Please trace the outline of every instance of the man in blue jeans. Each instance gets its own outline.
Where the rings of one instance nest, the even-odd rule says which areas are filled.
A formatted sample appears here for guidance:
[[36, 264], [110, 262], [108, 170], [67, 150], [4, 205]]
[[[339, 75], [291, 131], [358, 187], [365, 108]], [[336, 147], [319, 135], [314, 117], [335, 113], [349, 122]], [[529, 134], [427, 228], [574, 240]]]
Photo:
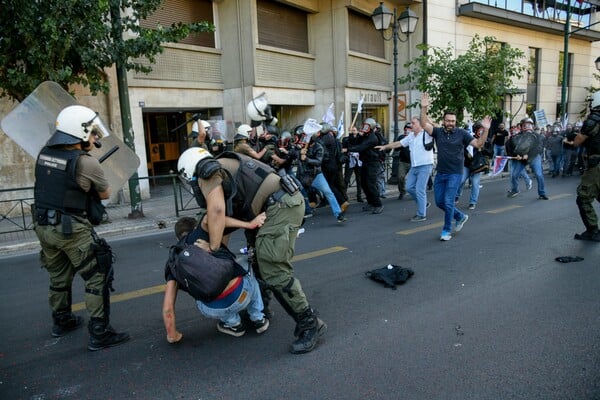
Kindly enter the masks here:
[[511, 161], [511, 189], [508, 193], [509, 198], [515, 197], [519, 194], [518, 187], [518, 179], [528, 163], [536, 177], [538, 188], [538, 199], [544, 200], [548, 200], [545, 190], [542, 163], [543, 138], [541, 134], [535, 133], [533, 120], [529, 118], [524, 118], [521, 122], [521, 133], [510, 138], [507, 144], [506, 149], [508, 155], [516, 158]]
[[464, 161], [464, 151], [468, 144], [480, 150], [485, 144], [491, 124], [491, 117], [487, 116], [482, 120], [483, 134], [476, 140], [467, 130], [456, 127], [457, 117], [453, 112], [447, 111], [444, 114], [443, 127], [433, 127], [427, 114], [429, 103], [428, 93], [423, 93], [421, 99], [421, 120], [425, 131], [434, 138], [438, 152], [437, 169], [434, 184], [434, 194], [437, 207], [444, 211], [444, 225], [440, 237], [440, 241], [449, 241], [452, 237], [452, 221], [456, 220], [455, 232], [460, 232], [469, 217], [454, 206], [458, 188], [462, 180]]

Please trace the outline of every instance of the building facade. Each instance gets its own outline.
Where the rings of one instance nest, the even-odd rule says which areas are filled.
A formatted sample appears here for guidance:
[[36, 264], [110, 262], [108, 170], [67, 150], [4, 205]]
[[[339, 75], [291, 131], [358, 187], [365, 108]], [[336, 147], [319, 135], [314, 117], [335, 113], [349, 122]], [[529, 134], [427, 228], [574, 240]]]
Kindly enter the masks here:
[[[215, 25], [215, 32], [192, 36], [176, 44], [165, 44], [163, 53], [157, 57], [150, 74], [127, 73], [135, 147], [141, 161], [138, 176], [143, 177], [175, 172], [177, 157], [191, 142], [192, 115], [197, 114], [212, 123], [214, 136], [224, 141], [231, 141], [236, 127], [249, 121], [245, 111], [248, 101], [263, 92], [272, 106], [280, 130], [291, 129], [311, 117], [320, 120], [332, 102], [336, 119], [344, 112], [344, 124], [347, 129], [353, 120], [360, 97], [365, 99], [356, 123], [373, 116], [383, 127], [388, 136], [392, 138], [393, 112], [398, 112], [400, 127], [418, 111], [404, 107], [419, 98], [419, 93], [401, 85], [397, 104], [393, 104], [393, 43], [384, 40], [373, 24], [370, 16], [380, 1], [363, 0], [165, 0], [161, 9], [142, 23], [148, 27], [176, 22], [209, 21]], [[564, 45], [564, 14], [544, 5], [539, 13], [538, 1], [390, 0], [383, 3], [390, 9], [397, 8], [398, 14], [408, 6], [420, 17], [416, 31], [398, 44], [398, 76], [403, 74], [403, 64], [418, 54], [415, 45], [422, 43], [445, 48], [450, 43], [458, 53], [465, 50], [474, 35], [497, 37], [498, 41], [521, 49], [527, 56], [530, 73], [515, 84], [502, 100], [502, 107], [509, 118], [515, 120], [532, 110], [543, 110], [551, 122], [557, 117], [557, 106], [560, 102], [561, 62]], [[596, 42], [600, 37], [594, 27], [569, 35], [568, 113], [575, 116], [585, 105], [586, 88], [594, 84], [594, 61], [599, 54]], [[3, 187], [20, 187], [33, 185], [33, 160], [17, 148], [5, 134], [1, 132], [0, 141], [3, 151], [1, 182]], [[92, 97], [82, 89], [76, 91], [82, 104], [98, 109], [115, 134], [121, 135], [117, 90], [115, 83], [110, 95]], [[583, 20], [573, 11], [572, 18], [580, 27], [596, 22], [595, 2], [583, 1], [588, 11]], [[0, 119], [15, 105], [6, 102], [0, 105]], [[142, 198], [149, 195], [149, 181], [141, 180]], [[114, 74], [109, 70], [109, 77], [114, 83]]]

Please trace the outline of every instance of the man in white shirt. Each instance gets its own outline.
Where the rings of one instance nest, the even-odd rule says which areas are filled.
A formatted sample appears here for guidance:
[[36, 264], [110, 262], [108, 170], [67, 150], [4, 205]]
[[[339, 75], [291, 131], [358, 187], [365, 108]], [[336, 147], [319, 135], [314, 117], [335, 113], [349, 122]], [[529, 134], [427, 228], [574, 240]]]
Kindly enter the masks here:
[[433, 148], [426, 150], [425, 144], [429, 145], [434, 140], [431, 136], [426, 134], [421, 125], [420, 119], [416, 117], [411, 118], [412, 130], [406, 137], [401, 140], [381, 146], [377, 146], [376, 149], [383, 150], [393, 149], [401, 147], [409, 147], [410, 153], [411, 166], [406, 177], [406, 190], [413, 198], [417, 204], [417, 214], [411, 218], [411, 222], [420, 222], [426, 220], [426, 210], [428, 206], [426, 190], [428, 180], [433, 168]]

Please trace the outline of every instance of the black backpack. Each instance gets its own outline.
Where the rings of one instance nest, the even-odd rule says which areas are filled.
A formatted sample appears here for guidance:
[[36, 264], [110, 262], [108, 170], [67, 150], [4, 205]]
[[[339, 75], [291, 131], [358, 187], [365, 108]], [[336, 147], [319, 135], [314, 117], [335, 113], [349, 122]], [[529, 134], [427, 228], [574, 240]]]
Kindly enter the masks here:
[[176, 244], [170, 247], [166, 267], [177, 282], [179, 287], [190, 294], [195, 299], [204, 302], [209, 302], [217, 298], [223, 291], [231, 280], [236, 277], [244, 275], [248, 272], [241, 266], [235, 262], [235, 256], [226, 248], [222, 247], [216, 252], [210, 253], [193, 244], [185, 244], [185, 236]]
[[384, 287], [391, 288], [396, 291], [396, 285], [401, 285], [405, 283], [408, 279], [414, 275], [414, 271], [410, 268], [406, 268], [396, 265], [389, 264], [388, 266], [372, 270], [365, 272], [365, 276], [376, 282], [383, 283]]

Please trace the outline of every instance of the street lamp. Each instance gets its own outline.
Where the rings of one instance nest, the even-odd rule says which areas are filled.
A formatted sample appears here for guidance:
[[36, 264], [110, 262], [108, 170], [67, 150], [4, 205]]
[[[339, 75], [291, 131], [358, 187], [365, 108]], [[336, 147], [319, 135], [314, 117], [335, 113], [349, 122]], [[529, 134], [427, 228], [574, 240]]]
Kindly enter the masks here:
[[[397, 45], [398, 39], [402, 42], [406, 42], [410, 34], [414, 33], [419, 18], [413, 11], [408, 8], [397, 17], [397, 11], [395, 7], [392, 13], [381, 1], [380, 4], [373, 12], [371, 16], [376, 29], [381, 32], [383, 39], [387, 41], [393, 40], [393, 66], [394, 94], [393, 98], [394, 104], [393, 110], [394, 118], [394, 139], [396, 139], [399, 133], [398, 124], [398, 97], [397, 58], [398, 54]], [[385, 36], [385, 32], [389, 27], [392, 22], [392, 34], [389, 38]], [[400, 32], [406, 35], [405, 39], [400, 38]]]

